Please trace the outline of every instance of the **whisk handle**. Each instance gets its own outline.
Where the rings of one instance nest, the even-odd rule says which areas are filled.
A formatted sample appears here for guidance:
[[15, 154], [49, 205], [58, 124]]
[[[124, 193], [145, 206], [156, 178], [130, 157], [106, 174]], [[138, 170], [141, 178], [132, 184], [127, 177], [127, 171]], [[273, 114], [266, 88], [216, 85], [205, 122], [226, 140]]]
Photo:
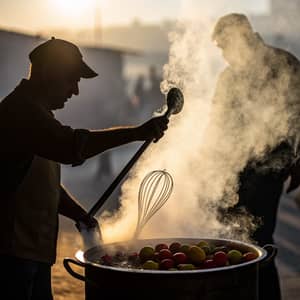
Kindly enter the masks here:
[[145, 141], [142, 145], [127, 164], [125, 166], [121, 171], [119, 174], [111, 184], [106, 190], [95, 204], [90, 210], [88, 213], [90, 216], [94, 216], [101, 207], [112, 193], [128, 172], [139, 158], [149, 145], [152, 141], [153, 140], [147, 140], [149, 141]]

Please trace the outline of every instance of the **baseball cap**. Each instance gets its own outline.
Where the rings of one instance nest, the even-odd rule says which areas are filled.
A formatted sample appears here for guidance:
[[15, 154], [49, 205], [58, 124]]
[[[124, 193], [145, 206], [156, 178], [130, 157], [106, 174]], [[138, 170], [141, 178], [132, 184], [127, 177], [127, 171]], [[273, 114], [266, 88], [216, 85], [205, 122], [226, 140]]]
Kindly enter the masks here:
[[85, 78], [92, 78], [97, 76], [98, 74], [87, 65], [84, 61], [81, 53], [78, 47], [74, 44], [70, 42], [52, 37], [51, 39], [39, 45], [30, 52], [29, 57], [32, 64], [39, 63], [46, 61], [60, 64], [69, 68], [73, 72], [77, 73], [80, 77]]

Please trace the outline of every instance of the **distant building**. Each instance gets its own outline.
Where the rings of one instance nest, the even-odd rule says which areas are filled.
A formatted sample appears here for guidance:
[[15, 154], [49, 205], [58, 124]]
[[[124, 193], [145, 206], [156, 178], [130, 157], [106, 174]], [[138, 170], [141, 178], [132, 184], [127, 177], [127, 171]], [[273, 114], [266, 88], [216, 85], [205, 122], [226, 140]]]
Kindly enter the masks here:
[[[123, 76], [123, 60], [125, 54], [134, 55], [137, 53], [128, 50], [99, 47], [98, 48], [86, 47], [80, 47], [85, 60], [99, 73], [98, 77], [89, 80], [83, 79], [80, 83], [80, 96], [72, 98], [66, 105], [66, 109], [57, 111], [56, 114], [63, 122], [75, 127], [83, 127], [94, 128], [105, 127], [124, 122], [126, 118], [126, 113], [130, 110], [126, 93], [126, 83]], [[29, 61], [28, 54], [34, 47], [43, 42], [45, 38], [10, 31], [0, 30], [0, 97], [3, 98], [20, 82], [21, 78], [26, 78], [28, 74]]]
[[250, 18], [255, 28], [263, 37], [267, 42], [275, 46], [283, 48], [292, 52], [296, 56], [300, 57], [300, 43], [299, 39], [300, 25], [300, 0], [271, 0], [270, 5], [270, 12], [268, 15], [258, 16], [251, 16]]
[[134, 55], [137, 53], [126, 50], [101, 47], [97, 48], [93, 47], [80, 47], [85, 60], [100, 75], [93, 79], [82, 79], [79, 84], [80, 90], [80, 94], [78, 97], [74, 96], [66, 105], [66, 109], [60, 110], [56, 113], [57, 117], [67, 123], [76, 127], [97, 128], [97, 129], [125, 123], [129, 123], [132, 116], [130, 112], [130, 102], [127, 93], [126, 83], [123, 72], [124, 64], [124, 54]]
[[27, 77], [28, 73], [29, 60], [28, 57], [29, 52], [37, 45], [43, 41], [39, 36], [35, 36], [18, 33], [4, 30], [0, 30], [0, 96], [1, 98], [8, 94], [18, 83], [20, 80], [20, 78]]

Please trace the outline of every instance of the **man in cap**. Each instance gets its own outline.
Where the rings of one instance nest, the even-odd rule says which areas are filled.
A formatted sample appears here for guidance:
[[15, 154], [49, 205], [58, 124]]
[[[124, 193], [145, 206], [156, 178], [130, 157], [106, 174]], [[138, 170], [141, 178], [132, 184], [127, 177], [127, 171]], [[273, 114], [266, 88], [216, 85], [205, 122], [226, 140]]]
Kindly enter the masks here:
[[[216, 44], [221, 50], [228, 65], [219, 77], [213, 101], [214, 108], [211, 119], [221, 132], [216, 139], [218, 145], [226, 138], [225, 143], [230, 143], [248, 157], [243, 168], [238, 175], [238, 203], [224, 211], [220, 214], [220, 219], [228, 225], [232, 216], [240, 216], [245, 210], [261, 221], [261, 225], [253, 233], [252, 238], [261, 246], [274, 243], [273, 236], [275, 228], [277, 211], [279, 202], [285, 181], [290, 175], [292, 179], [290, 190], [294, 189], [300, 184], [294, 169], [299, 156], [297, 135], [299, 131], [298, 124], [300, 92], [300, 64], [296, 57], [286, 51], [266, 45], [258, 34], [254, 32], [250, 23], [245, 15], [233, 13], [220, 18], [214, 28], [212, 37]], [[281, 298], [278, 276], [274, 261], [270, 265], [261, 270], [259, 278], [259, 299], [269, 299], [276, 300]], [[260, 139], [254, 140], [250, 131], [254, 125], [256, 119], [259, 125], [261, 121], [266, 123], [258, 129], [271, 139], [266, 142], [264, 153], [244, 153], [246, 147], [240, 146], [244, 142], [253, 144], [248, 148], [255, 149], [260, 142], [265, 143]], [[226, 147], [219, 146], [221, 154], [225, 151]], [[281, 130], [285, 123], [284, 136], [281, 136]], [[274, 111], [272, 117], [268, 118], [270, 111]], [[283, 118], [289, 113], [288, 120]]]
[[63, 108], [65, 103], [74, 95], [80, 94], [78, 84], [81, 78], [92, 78], [98, 75], [83, 60], [79, 48], [68, 41], [53, 38], [35, 48], [29, 55], [31, 66], [29, 79], [23, 79], [13, 92], [0, 103], [0, 131], [1, 135], [0, 180], [0, 192], [2, 211], [0, 222], [1, 241], [0, 246], [0, 255], [2, 263], [2, 272], [6, 276], [1, 281], [2, 293], [11, 299], [42, 300], [52, 299], [51, 284], [51, 266], [55, 263], [58, 222], [58, 213], [84, 224], [88, 227], [98, 226], [97, 221], [88, 214], [60, 183], [60, 164], [80, 165], [87, 159], [108, 149], [134, 141], [157, 140], [161, 138], [168, 122], [166, 117], [154, 118], [139, 126], [113, 128], [105, 130], [74, 129], [63, 125], [54, 117], [52, 111]]

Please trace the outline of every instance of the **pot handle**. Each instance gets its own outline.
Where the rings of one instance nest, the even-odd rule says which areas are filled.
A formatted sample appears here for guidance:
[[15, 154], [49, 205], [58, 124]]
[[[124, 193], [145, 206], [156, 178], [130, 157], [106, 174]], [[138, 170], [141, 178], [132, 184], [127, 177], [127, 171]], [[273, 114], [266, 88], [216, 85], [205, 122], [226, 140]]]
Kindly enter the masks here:
[[274, 260], [275, 256], [276, 256], [278, 251], [278, 247], [272, 244], [267, 244], [263, 246], [263, 249], [267, 251], [267, 255], [264, 259], [259, 262], [261, 268], [262, 267], [266, 267], [270, 262]]
[[63, 263], [64, 266], [68, 273], [74, 277], [75, 278], [85, 282], [86, 280], [85, 276], [77, 273], [74, 271], [70, 265], [70, 264], [74, 264], [78, 266], [82, 267], [86, 266], [84, 264], [78, 261], [71, 258], [64, 258]]

